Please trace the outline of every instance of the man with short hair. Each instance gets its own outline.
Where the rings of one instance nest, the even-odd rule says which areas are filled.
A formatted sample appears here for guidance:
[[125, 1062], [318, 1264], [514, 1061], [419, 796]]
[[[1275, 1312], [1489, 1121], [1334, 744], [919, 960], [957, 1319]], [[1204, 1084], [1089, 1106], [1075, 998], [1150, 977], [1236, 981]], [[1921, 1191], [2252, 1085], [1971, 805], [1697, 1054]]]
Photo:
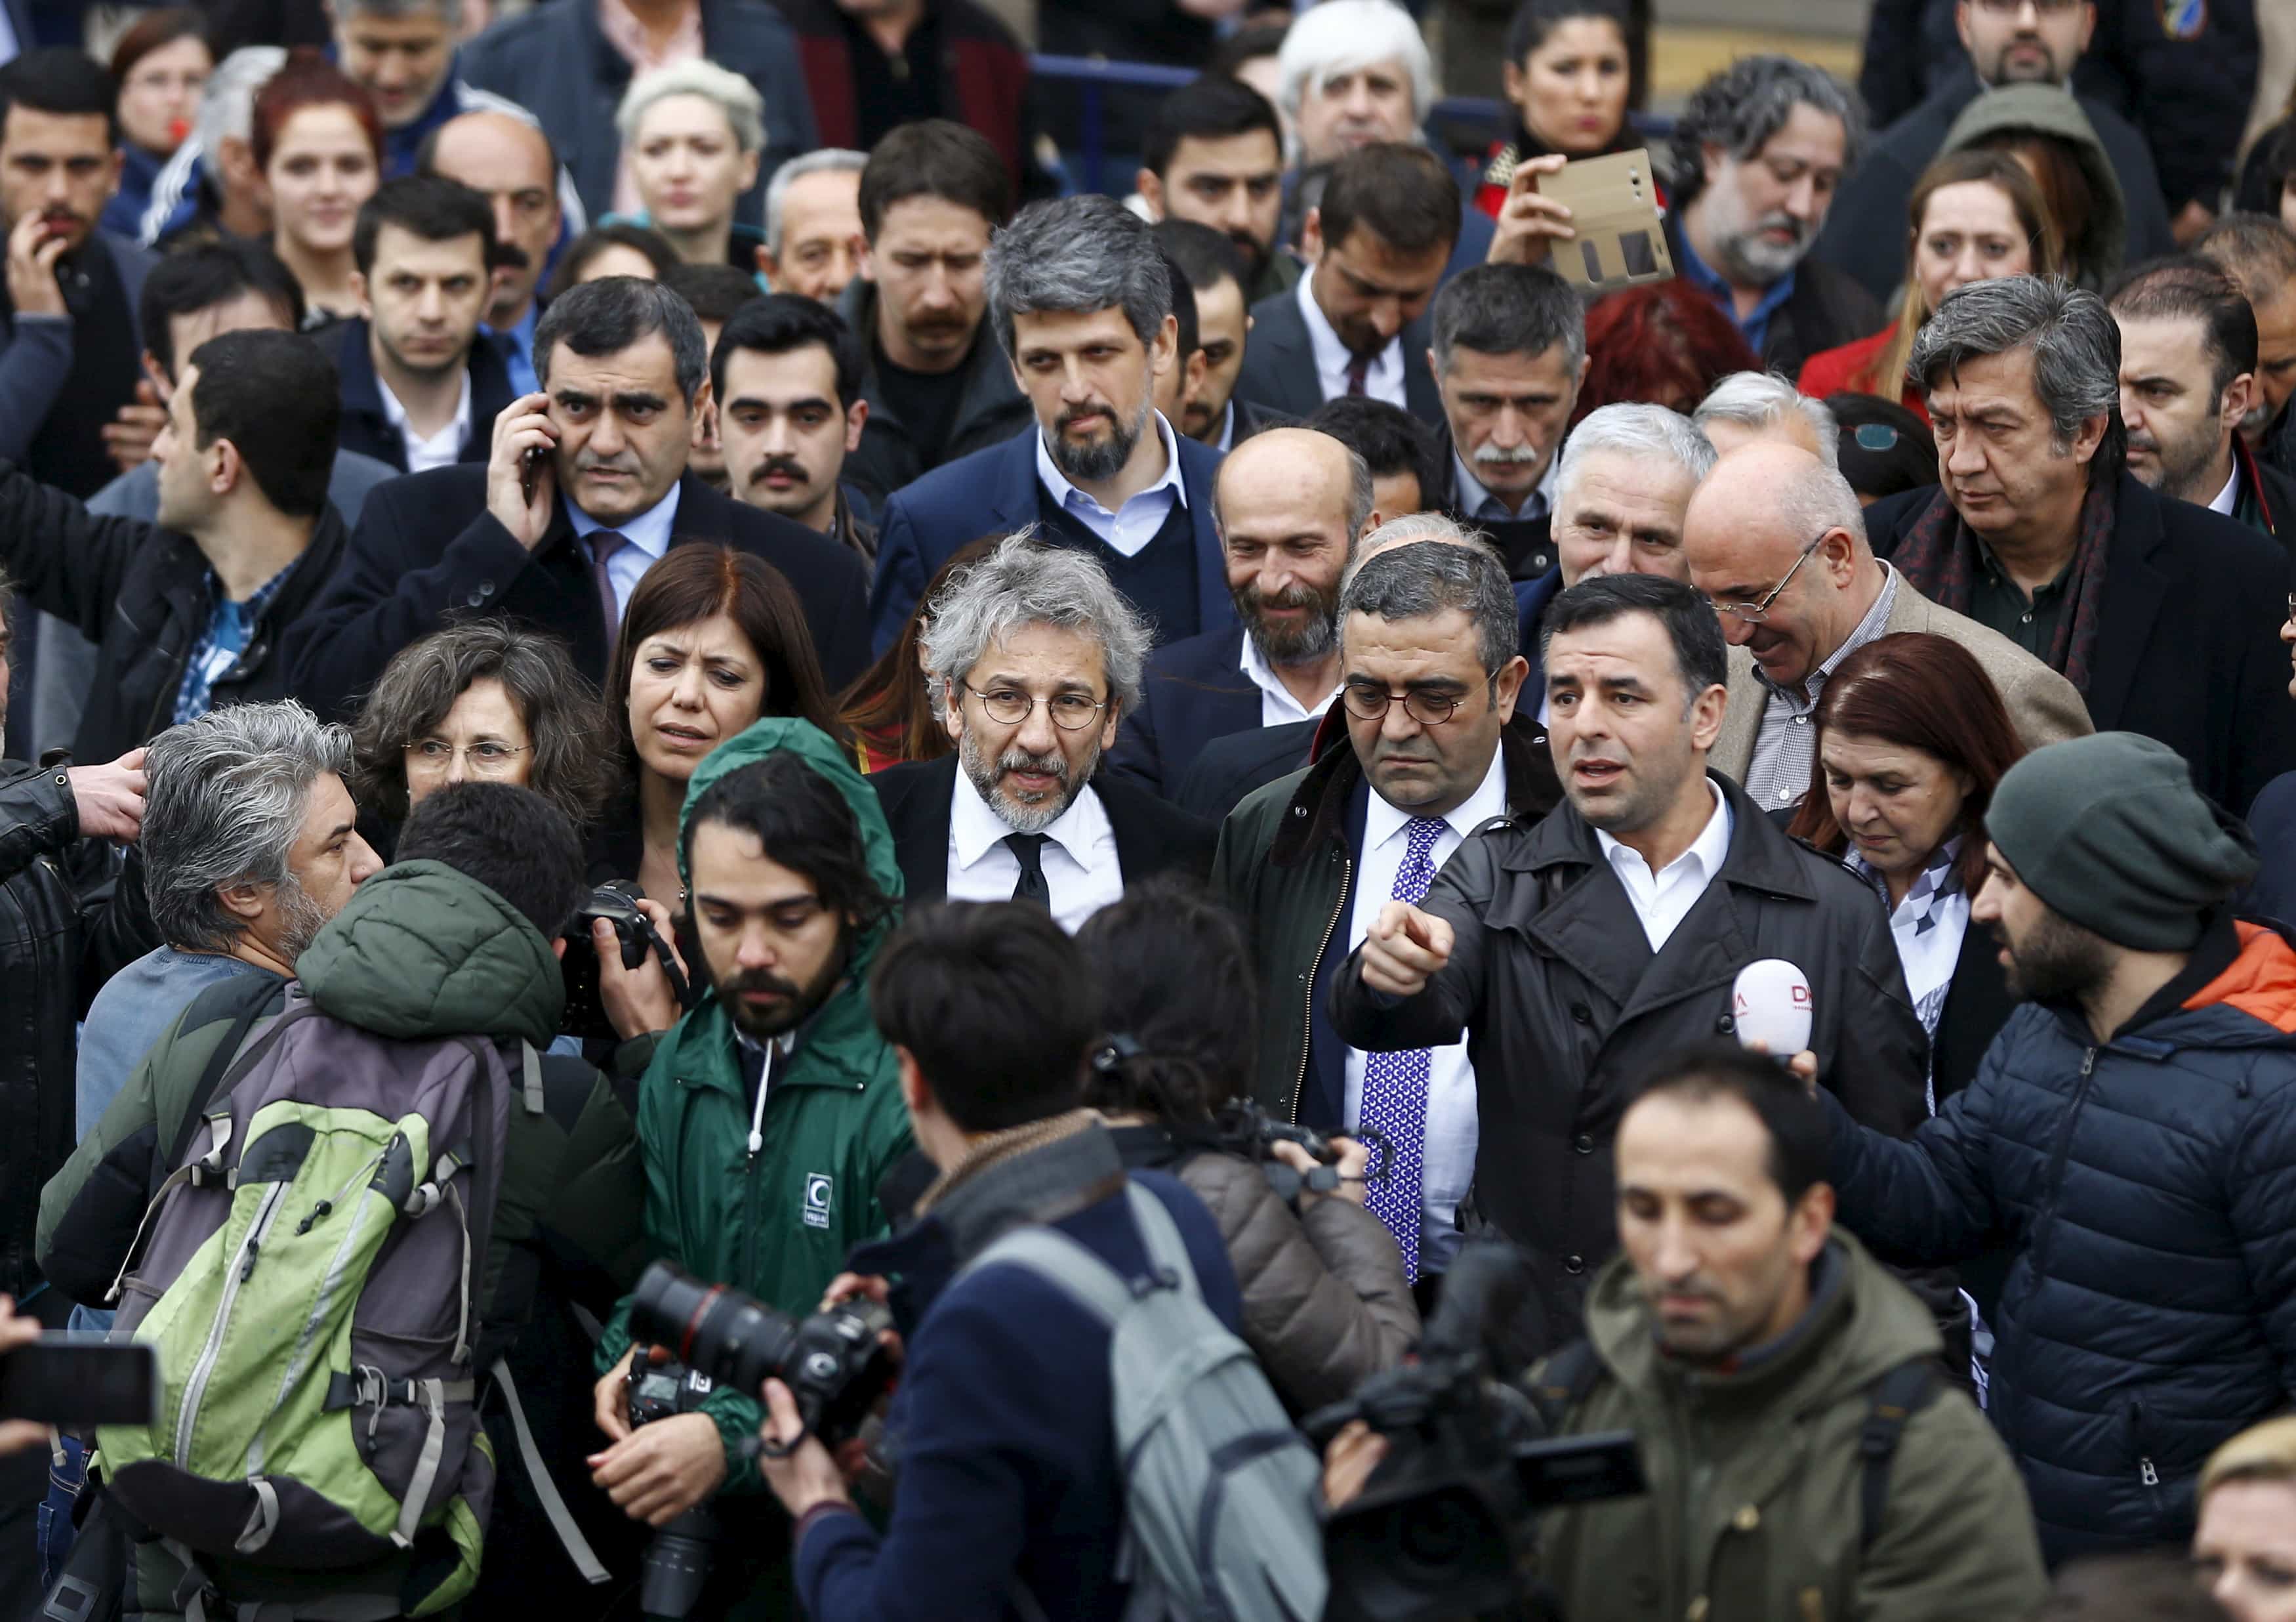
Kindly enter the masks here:
[[1037, 527], [1044, 539], [1091, 556], [1165, 643], [1234, 622], [1210, 501], [1218, 454], [1179, 434], [1152, 403], [1155, 381], [1179, 363], [1169, 270], [1147, 226], [1111, 197], [1084, 195], [1029, 205], [990, 244], [985, 284], [990, 325], [1034, 411], [1035, 430], [943, 466], [894, 495], [883, 509], [878, 568], [870, 599], [874, 644], [881, 652], [898, 640], [927, 584], [948, 556], [983, 533]]
[[1923, 388], [1937, 439], [1940, 487], [1888, 498], [1866, 511], [1872, 548], [1926, 597], [2004, 635], [2070, 679], [2099, 730], [2143, 732], [2184, 755], [2202, 792], [2224, 806], [2245, 808], [2271, 778], [2296, 764], [2296, 732], [2285, 702], [2289, 670], [2277, 637], [2287, 611], [2288, 556], [2267, 539], [2216, 513], [2162, 498], [2126, 472], [2119, 409], [2120, 333], [2101, 299], [2066, 284], [2022, 276], [1970, 284], [1946, 300], [1916, 338], [1908, 373]]
[[[1869, 335], [1884, 325], [1878, 297], [1839, 268], [1809, 256], [1844, 175], [1857, 167], [1866, 134], [1862, 114], [1851, 93], [1824, 71], [1784, 55], [1751, 55], [1712, 76], [1691, 95], [1671, 136], [1674, 163], [1666, 230], [1677, 275], [1708, 294], [1739, 329], [1767, 369], [1793, 377], [1809, 356]], [[1893, 267], [1889, 285], [1902, 276], [1903, 201], [1887, 229]]]
[[1214, 487], [1214, 514], [1239, 624], [1160, 646], [1147, 665], [1140, 704], [1126, 720], [1110, 759], [1110, 770], [1166, 798], [1173, 798], [1205, 745], [1231, 734], [1312, 720], [1325, 713], [1339, 687], [1338, 607], [1341, 581], [1357, 541], [1375, 523], [1370, 473], [1363, 459], [1328, 435], [1295, 428], [1275, 428], [1255, 437], [1221, 464]]
[[353, 238], [354, 286], [364, 313], [343, 322], [336, 353], [342, 387], [342, 444], [408, 473], [487, 457], [491, 424], [514, 398], [508, 372], [494, 345], [480, 342], [480, 325], [489, 298], [493, 218], [484, 195], [456, 182], [438, 177], [409, 177], [385, 182], [360, 208]]
[[1544, 266], [1497, 264], [1471, 268], [1444, 285], [1432, 305], [1428, 362], [1443, 404], [1445, 448], [1451, 480], [1446, 510], [1491, 535], [1517, 580], [1536, 580], [1554, 564], [1550, 523], [1557, 458], [1587, 366], [1583, 301], [1560, 276]]
[[844, 545], [867, 563], [875, 557], [878, 528], [862, 517], [840, 476], [847, 457], [859, 444], [869, 409], [861, 393], [861, 347], [832, 310], [810, 297], [780, 292], [747, 304], [727, 322], [712, 352], [712, 383], [731, 494], [739, 501], [781, 514]]
[[[2009, 1617], [2031, 1615], [2047, 1584], [2023, 1486], [1974, 1404], [1939, 1373], [1939, 1338], [1923, 1306], [1835, 1220], [1823, 1109], [1770, 1059], [1710, 1041], [1669, 1058], [1644, 1077], [1618, 1123], [1616, 1217], [1621, 1250], [1588, 1289], [1587, 1338], [1527, 1371], [1524, 1383], [1558, 1437], [1631, 1429], [1648, 1490], [1620, 1501], [1554, 1507], [1541, 1516], [1535, 1572], [1570, 1617], [1617, 1615], [1623, 1572], [1648, 1613], [1737, 1618], [1831, 1616]], [[1333, 1441], [1326, 1479], [1332, 1503], [1343, 1504], [1390, 1445], [1360, 1426]]]
[[2107, 296], [2120, 337], [2120, 403], [2128, 433], [2128, 459], [2131, 473], [2165, 496], [2212, 508], [2263, 532], [2296, 541], [2296, 480], [2260, 462], [2238, 430], [2259, 399], [2257, 318], [2239, 284], [2214, 262], [2194, 254], [2156, 261], [2126, 273]]
[[1833, 410], [1822, 400], [1800, 393], [1792, 383], [1773, 373], [1747, 371], [1730, 374], [1717, 381], [1692, 414], [1693, 424], [1705, 435], [1718, 455], [1726, 455], [1749, 445], [1766, 440], [1795, 447], [1819, 459], [1830, 469], [1838, 469], [1841, 431]]
[[1136, 705], [1150, 638], [1144, 621], [1088, 554], [1022, 532], [1008, 537], [945, 592], [921, 638], [921, 657], [956, 752], [938, 761], [894, 765], [873, 774], [911, 900], [1025, 900], [1042, 905], [1070, 933], [1137, 880], [1169, 868], [1201, 877], [1211, 858], [1214, 828], [1099, 768], [1124, 719]]
[[1177, 425], [1190, 437], [1223, 453], [1264, 428], [1277, 425], [1287, 419], [1234, 396], [1251, 324], [1243, 290], [1244, 261], [1233, 243], [1211, 226], [1168, 216], [1152, 228], [1156, 243], [1188, 284], [1195, 309], [1196, 335], [1202, 366], [1189, 388]]
[[990, 237], [1011, 213], [1013, 187], [992, 146], [979, 134], [943, 119], [899, 127], [877, 144], [861, 177], [858, 202], [864, 243], [858, 274], [837, 301], [837, 311], [864, 346], [868, 420], [849, 475], [873, 505], [949, 462], [1009, 439], [1030, 421], [1029, 406], [996, 342], [987, 331], [986, 266]]
[[758, 88], [740, 75], [707, 61], [691, 60], [656, 69], [634, 79], [615, 114], [637, 208], [610, 216], [659, 231], [685, 264], [732, 267], [746, 275], [753, 274], [762, 237], [757, 226], [736, 219], [738, 205], [757, 185], [765, 136], [764, 106]]
[[1537, 1297], [1554, 1345], [1577, 1333], [1588, 1273], [1616, 1249], [1611, 1148], [1628, 1089], [1661, 1054], [1731, 1026], [1733, 977], [1749, 962], [1777, 957], [1799, 966], [1811, 987], [1812, 1046], [1833, 1054], [1821, 1073], [1846, 1093], [1852, 1114], [1886, 1132], [1907, 1132], [1924, 1112], [1925, 1036], [1909, 1001], [1886, 919], [1864, 885], [1837, 862], [1792, 842], [1735, 784], [1707, 769], [1726, 699], [1724, 643], [1711, 607], [1685, 583], [1632, 573], [1582, 581], [1549, 605], [1545, 627], [1550, 745], [1569, 804], [1533, 825], [1519, 821], [1469, 839], [1420, 895], [1402, 885], [1365, 921], [1360, 949], [1333, 974], [1332, 1027], [1349, 1045], [1393, 1054], [1466, 1042], [1480, 1098], [1477, 1198], [1494, 1226], [1533, 1253]]
[[1437, 458], [1440, 448], [1437, 432], [1423, 421], [1399, 407], [1365, 397], [1343, 396], [1324, 403], [1300, 420], [1297, 425], [1329, 435], [1365, 459], [1373, 477], [1374, 510], [1387, 519], [1435, 510], [1447, 479]]
[[[729, 264], [682, 261], [669, 266], [659, 278], [660, 284], [685, 300], [694, 313], [701, 329], [706, 351], [713, 354], [725, 326], [744, 306], [766, 298], [754, 275]], [[688, 466], [718, 493], [730, 493], [713, 375], [712, 408], [693, 444]]]
[[1815, 712], [1832, 671], [1857, 649], [1889, 634], [1917, 632], [1946, 637], [1972, 654], [1998, 692], [2024, 745], [2032, 749], [2093, 729], [2079, 695], [2065, 678], [1997, 632], [1934, 604], [1871, 552], [1857, 498], [1842, 476], [1793, 444], [1763, 443], [1725, 455], [1693, 496], [1685, 522], [1681, 552], [1692, 583], [1714, 604], [1731, 652], [1727, 712], [1710, 759], [1714, 768], [1736, 778], [1754, 802], [1772, 812], [1799, 804], [1811, 789], [1816, 750]]
[[422, 146], [415, 172], [459, 182], [488, 197], [493, 211], [492, 280], [481, 333], [495, 346], [507, 367], [513, 394], [534, 392], [537, 387], [532, 362], [533, 333], [539, 313], [537, 288], [566, 220], [554, 177], [560, 170], [548, 135], [525, 118], [497, 111], [481, 110], [457, 115], [437, 127]]
[[1252, 308], [1253, 325], [1236, 391], [1239, 397], [1301, 418], [1328, 399], [1363, 394], [1403, 408], [1430, 425], [1441, 419], [1441, 401], [1427, 366], [1430, 333], [1423, 316], [1441, 280], [1457, 234], [1459, 191], [1446, 165], [1422, 147], [1383, 143], [1349, 152], [1334, 161], [1319, 205], [1308, 210], [1302, 245], [1313, 267], [1294, 291], [1263, 300]]
[[766, 196], [763, 242], [757, 253], [756, 268], [773, 292], [797, 294], [833, 306], [856, 276], [863, 232], [858, 206], [859, 182], [869, 159], [865, 152], [832, 147], [807, 153], [784, 163], [769, 182]]
[[1165, 95], [1150, 119], [1136, 185], [1152, 221], [1192, 221], [1220, 233], [1243, 259], [1241, 282], [1252, 303], [1289, 291], [1300, 278], [1302, 266], [1276, 243], [1283, 206], [1283, 140], [1276, 111], [1257, 91], [1235, 79], [1208, 74]]
[[2185, 762], [2158, 741], [2106, 731], [2036, 752], [2012, 766], [1994, 789], [1986, 816], [1988, 876], [1971, 913], [1999, 938], [2013, 992], [2023, 996], [1973, 1080], [1904, 1143], [1880, 1139], [1835, 1115], [1830, 1160], [1842, 1220], [1885, 1260], [1944, 1264], [2006, 1245], [2012, 1256], [1997, 1323], [1988, 1410], [2025, 1476], [2045, 1552], [2052, 1560], [2190, 1538], [2199, 1467], [2219, 1441], [2289, 1406], [2296, 1343], [2296, 1251], [2284, 1208], [2296, 1171], [2296, 1067], [2284, 1003], [2262, 989], [2296, 971], [2296, 951], [2275, 926], [2234, 921], [2229, 899], [2257, 867], [2248, 830], [2197, 792]]
[[565, 638], [579, 671], [603, 683], [623, 610], [646, 569], [674, 544], [717, 543], [754, 553], [782, 571], [802, 605], [825, 675], [833, 686], [852, 679], [866, 662], [863, 569], [850, 555], [797, 523], [736, 504], [711, 490], [688, 465], [695, 421], [711, 401], [706, 351], [694, 312], [676, 292], [636, 277], [608, 277], [573, 288], [550, 303], [537, 330], [536, 366], [546, 393], [520, 397], [494, 421], [489, 457], [398, 480], [373, 495], [348, 553], [306, 630], [289, 647], [298, 692], [324, 714], [346, 714], [399, 649], [464, 612], [517, 619]]
[[2219, 265], [2239, 285], [2251, 304], [2258, 332], [2257, 399], [2242, 424], [2242, 432], [2259, 458], [2296, 477], [2296, 415], [2287, 405], [2296, 389], [2296, 233], [2271, 216], [2241, 212], [2228, 215], [2195, 241], [2193, 251]]

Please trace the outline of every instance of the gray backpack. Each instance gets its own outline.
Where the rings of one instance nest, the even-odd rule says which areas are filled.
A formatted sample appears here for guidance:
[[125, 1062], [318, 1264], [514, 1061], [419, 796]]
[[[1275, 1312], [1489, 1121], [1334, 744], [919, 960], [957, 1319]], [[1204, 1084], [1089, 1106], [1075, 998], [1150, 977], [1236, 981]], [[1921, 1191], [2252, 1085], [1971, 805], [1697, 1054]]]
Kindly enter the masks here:
[[[1049, 1226], [1020, 1228], [992, 1242], [964, 1271], [1001, 1264], [1026, 1266], [1059, 1288], [1109, 1326], [1115, 1453], [1124, 1472], [1127, 1527], [1115, 1574], [1131, 1585], [1126, 1622], [1311, 1622], [1324, 1612], [1327, 1586], [1317, 1497], [1321, 1462], [1291, 1421], [1249, 1348], [1208, 1310], [1179, 1230], [1157, 1196], [1133, 1182], [1127, 1185], [1128, 1206], [1144, 1242], [1152, 1273], [1129, 1280], [1079, 1243]], [[1025, 1612], [1041, 1613], [1024, 1592], [1017, 1601]]]

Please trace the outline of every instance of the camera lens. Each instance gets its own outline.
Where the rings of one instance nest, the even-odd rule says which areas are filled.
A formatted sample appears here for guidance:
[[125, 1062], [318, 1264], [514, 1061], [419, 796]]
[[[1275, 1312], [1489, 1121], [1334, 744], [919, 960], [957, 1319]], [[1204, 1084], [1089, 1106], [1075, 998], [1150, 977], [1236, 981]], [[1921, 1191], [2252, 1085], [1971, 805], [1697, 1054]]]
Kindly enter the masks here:
[[666, 1263], [657, 1263], [649, 1267], [635, 1291], [631, 1322], [633, 1336], [668, 1347], [678, 1360], [705, 1374], [715, 1383], [753, 1394], [778, 1370], [798, 1327], [791, 1320], [739, 1293], [689, 1277]]

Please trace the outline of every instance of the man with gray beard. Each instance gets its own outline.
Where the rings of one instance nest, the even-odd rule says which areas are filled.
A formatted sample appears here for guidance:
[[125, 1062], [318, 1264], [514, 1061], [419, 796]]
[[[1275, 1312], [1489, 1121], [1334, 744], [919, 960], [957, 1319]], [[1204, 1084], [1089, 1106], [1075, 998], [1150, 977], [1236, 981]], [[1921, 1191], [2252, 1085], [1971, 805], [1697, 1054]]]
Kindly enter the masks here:
[[1137, 703], [1149, 639], [1145, 625], [1093, 557], [1022, 530], [955, 577], [937, 598], [922, 639], [922, 663], [958, 751], [938, 761], [895, 765], [872, 776], [895, 842], [907, 900], [1023, 901], [1043, 905], [1070, 932], [1139, 879], [1171, 868], [1201, 877], [1208, 871], [1217, 830], [1097, 769], [1123, 718]]

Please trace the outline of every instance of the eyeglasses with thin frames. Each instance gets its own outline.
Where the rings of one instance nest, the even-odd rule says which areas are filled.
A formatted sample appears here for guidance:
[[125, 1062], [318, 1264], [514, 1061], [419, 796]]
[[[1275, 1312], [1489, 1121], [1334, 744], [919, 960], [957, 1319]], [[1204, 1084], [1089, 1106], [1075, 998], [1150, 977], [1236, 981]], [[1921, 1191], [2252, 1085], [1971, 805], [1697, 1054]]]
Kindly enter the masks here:
[[1811, 539], [1800, 553], [1795, 562], [1777, 585], [1757, 604], [1712, 604], [1718, 616], [1734, 617], [1747, 624], [1762, 624], [1767, 613], [1789, 586], [1796, 574], [1826, 537], [1833, 532], [1830, 528]]
[[410, 775], [428, 777], [444, 774], [459, 754], [468, 774], [474, 778], [493, 778], [504, 776], [514, 770], [518, 756], [529, 752], [529, 746], [513, 746], [488, 739], [459, 748], [441, 738], [421, 738], [404, 746], [405, 765]]
[[1018, 726], [1025, 723], [1039, 703], [1046, 706], [1055, 726], [1065, 731], [1080, 731], [1095, 724], [1107, 705], [1107, 701], [1094, 701], [1079, 693], [1061, 693], [1042, 700], [1016, 689], [1002, 687], [985, 693], [960, 680], [959, 686], [978, 699], [988, 718], [1001, 726]]

